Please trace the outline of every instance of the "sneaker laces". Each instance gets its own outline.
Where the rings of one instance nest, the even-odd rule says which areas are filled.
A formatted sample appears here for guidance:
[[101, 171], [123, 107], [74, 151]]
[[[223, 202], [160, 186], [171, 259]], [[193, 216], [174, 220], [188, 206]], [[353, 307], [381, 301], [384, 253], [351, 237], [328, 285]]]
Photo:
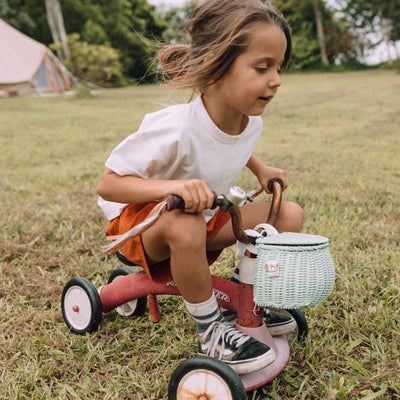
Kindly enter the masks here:
[[219, 343], [221, 347], [218, 357], [221, 361], [226, 345], [232, 346], [236, 349], [250, 339], [250, 336], [243, 333], [238, 330], [233, 326], [227, 322], [216, 321], [212, 323], [203, 334], [206, 338], [210, 333], [211, 335], [209, 340], [212, 344], [208, 350], [206, 355], [211, 357], [215, 357], [215, 353], [217, 349]]

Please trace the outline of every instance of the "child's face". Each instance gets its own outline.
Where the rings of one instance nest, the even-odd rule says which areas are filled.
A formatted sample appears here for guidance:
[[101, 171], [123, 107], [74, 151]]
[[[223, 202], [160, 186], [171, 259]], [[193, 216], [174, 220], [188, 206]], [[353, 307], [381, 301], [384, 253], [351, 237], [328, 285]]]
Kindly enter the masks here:
[[223, 78], [216, 83], [216, 93], [226, 110], [231, 113], [249, 116], [261, 115], [266, 106], [277, 92], [281, 84], [280, 74], [280, 67], [283, 61], [287, 45], [286, 37], [280, 28], [264, 23], [255, 24], [249, 37], [249, 42], [245, 51], [239, 55]]

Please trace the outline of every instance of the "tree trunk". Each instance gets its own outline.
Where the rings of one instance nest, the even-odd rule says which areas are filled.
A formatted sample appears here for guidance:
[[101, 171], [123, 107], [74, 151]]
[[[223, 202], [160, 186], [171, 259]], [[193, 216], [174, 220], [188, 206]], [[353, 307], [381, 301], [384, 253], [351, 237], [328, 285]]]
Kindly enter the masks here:
[[399, 45], [398, 47], [396, 42], [395, 41], [394, 46], [397, 60], [400, 61], [400, 50]]
[[383, 13], [381, 9], [379, 9], [378, 14], [378, 19], [383, 41], [385, 43], [387, 55], [388, 62], [391, 64], [393, 61], [390, 51], [390, 40], [391, 26], [390, 21], [386, 19], [383, 17]]
[[329, 63], [328, 58], [326, 53], [325, 38], [322, 21], [322, 15], [318, 1], [319, 0], [313, 0], [312, 3], [314, 11], [316, 24], [318, 41], [320, 49], [321, 57], [321, 61], [323, 65], [327, 66]]
[[47, 18], [51, 33], [52, 37], [54, 43], [58, 43], [61, 45], [57, 51], [57, 56], [62, 60], [69, 58], [70, 54], [68, 46], [68, 42], [66, 33], [64, 23], [63, 17], [59, 0], [45, 0]]

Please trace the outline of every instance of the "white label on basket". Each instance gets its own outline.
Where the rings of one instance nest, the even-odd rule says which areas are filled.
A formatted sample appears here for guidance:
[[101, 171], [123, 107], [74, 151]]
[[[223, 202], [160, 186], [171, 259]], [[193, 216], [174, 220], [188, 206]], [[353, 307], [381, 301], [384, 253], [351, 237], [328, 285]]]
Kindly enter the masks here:
[[264, 265], [264, 269], [267, 273], [267, 275], [272, 277], [275, 276], [279, 276], [279, 265], [278, 261], [267, 261]]

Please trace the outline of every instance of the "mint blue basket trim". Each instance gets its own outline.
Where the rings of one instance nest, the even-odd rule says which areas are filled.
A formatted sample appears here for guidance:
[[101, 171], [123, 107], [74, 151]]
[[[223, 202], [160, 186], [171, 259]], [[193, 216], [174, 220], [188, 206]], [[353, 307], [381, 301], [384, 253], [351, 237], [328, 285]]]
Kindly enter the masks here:
[[296, 252], [314, 252], [322, 250], [328, 248], [328, 244], [326, 242], [325, 244], [317, 245], [310, 245], [306, 246], [296, 245], [295, 246], [291, 245], [265, 245], [263, 244], [255, 246], [260, 250], [263, 251], [273, 251]]
[[314, 245], [327, 244], [329, 241], [329, 239], [323, 236], [306, 234], [302, 233], [284, 232], [276, 235], [272, 235], [265, 237], [257, 238], [256, 245], [291, 245], [296, 246], [301, 245], [305, 246]]

